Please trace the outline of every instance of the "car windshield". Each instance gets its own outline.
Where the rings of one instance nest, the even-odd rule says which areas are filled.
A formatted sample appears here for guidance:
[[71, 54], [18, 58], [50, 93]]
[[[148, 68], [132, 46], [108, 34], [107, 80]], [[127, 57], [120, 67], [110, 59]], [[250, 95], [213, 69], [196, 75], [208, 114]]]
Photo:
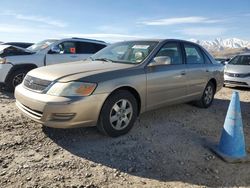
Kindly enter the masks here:
[[39, 42], [27, 48], [29, 50], [35, 52], [42, 50], [48, 47], [52, 44], [56, 42], [58, 40], [46, 40]]
[[144, 60], [151, 52], [156, 46], [159, 43], [155, 41], [131, 41], [127, 42], [121, 42], [113, 44], [109, 46], [98, 52], [89, 59], [95, 60], [99, 60], [117, 63], [121, 63], [136, 64], [143, 62]]
[[237, 56], [232, 59], [228, 64], [235, 65], [250, 65], [250, 55], [243, 55], [241, 56]]

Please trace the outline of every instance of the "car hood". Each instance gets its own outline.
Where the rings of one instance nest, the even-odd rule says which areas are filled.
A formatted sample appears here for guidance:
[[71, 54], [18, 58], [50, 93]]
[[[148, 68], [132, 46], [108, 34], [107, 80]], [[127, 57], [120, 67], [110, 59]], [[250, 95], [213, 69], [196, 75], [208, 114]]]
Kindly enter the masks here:
[[233, 65], [227, 64], [225, 67], [225, 72], [234, 73], [250, 73], [250, 65]]
[[24, 48], [19, 47], [11, 45], [0, 45], [0, 57], [12, 56], [19, 55], [27, 55], [35, 53]]
[[55, 65], [48, 66], [35, 69], [29, 72], [28, 75], [31, 76], [38, 78], [47, 80], [52, 81], [58, 80], [62, 82], [66, 82], [83, 78], [87, 76], [88, 76], [100, 73], [129, 68], [135, 66], [135, 65], [128, 64], [114, 63], [99, 61], [80, 61], [76, 62], [73, 62]]

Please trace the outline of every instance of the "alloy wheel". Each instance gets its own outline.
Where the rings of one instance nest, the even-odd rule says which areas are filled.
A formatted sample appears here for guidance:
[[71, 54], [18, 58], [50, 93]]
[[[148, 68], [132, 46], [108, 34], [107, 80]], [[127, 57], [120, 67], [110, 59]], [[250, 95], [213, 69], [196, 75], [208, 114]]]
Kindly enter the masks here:
[[204, 101], [207, 105], [212, 101], [214, 92], [212, 86], [208, 85], [206, 89], [205, 90]]
[[23, 73], [19, 73], [21, 74], [18, 74], [13, 78], [12, 85], [15, 87], [20, 84], [21, 84], [25, 76], [25, 74]]
[[120, 100], [114, 104], [112, 108], [111, 107], [110, 117], [109, 117], [111, 125], [115, 130], [121, 130], [126, 128], [129, 124], [131, 120], [133, 113], [133, 109], [132, 105], [129, 100], [125, 99], [122, 99]]

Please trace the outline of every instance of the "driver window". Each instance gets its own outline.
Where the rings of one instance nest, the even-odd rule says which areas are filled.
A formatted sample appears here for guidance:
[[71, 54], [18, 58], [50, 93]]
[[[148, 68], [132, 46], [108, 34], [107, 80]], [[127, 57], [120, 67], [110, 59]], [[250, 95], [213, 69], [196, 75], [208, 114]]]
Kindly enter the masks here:
[[180, 47], [181, 46], [177, 43], [168, 43], [164, 45], [159, 51], [155, 57], [165, 57], [170, 59], [170, 64], [182, 64], [182, 57]]
[[76, 46], [75, 42], [63, 42], [58, 45], [58, 46], [60, 50], [60, 54], [75, 54], [76, 52]]

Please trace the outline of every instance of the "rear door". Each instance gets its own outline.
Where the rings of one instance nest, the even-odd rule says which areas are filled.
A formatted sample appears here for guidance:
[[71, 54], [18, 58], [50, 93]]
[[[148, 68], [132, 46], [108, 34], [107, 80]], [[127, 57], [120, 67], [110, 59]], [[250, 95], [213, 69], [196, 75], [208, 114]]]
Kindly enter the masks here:
[[77, 42], [76, 45], [76, 54], [77, 54], [79, 59], [82, 60], [86, 59], [90, 56], [94, 54], [103, 48], [106, 47], [105, 45], [96, 43], [88, 42]]
[[163, 56], [167, 56], [171, 59], [170, 64], [162, 65], [149, 66], [146, 68], [147, 82], [147, 109], [149, 110], [163, 106], [169, 104], [186, 101], [185, 100], [187, 93], [185, 69], [185, 65], [183, 61], [182, 53], [180, 44], [177, 42], [167, 42], [158, 52], [155, 57]]
[[188, 88], [187, 92], [189, 97], [196, 97], [201, 95], [202, 94], [207, 83], [208, 76], [206, 67], [204, 57], [200, 48], [200, 47], [194, 44], [190, 43], [184, 43], [184, 48], [186, 63], [186, 72]]

